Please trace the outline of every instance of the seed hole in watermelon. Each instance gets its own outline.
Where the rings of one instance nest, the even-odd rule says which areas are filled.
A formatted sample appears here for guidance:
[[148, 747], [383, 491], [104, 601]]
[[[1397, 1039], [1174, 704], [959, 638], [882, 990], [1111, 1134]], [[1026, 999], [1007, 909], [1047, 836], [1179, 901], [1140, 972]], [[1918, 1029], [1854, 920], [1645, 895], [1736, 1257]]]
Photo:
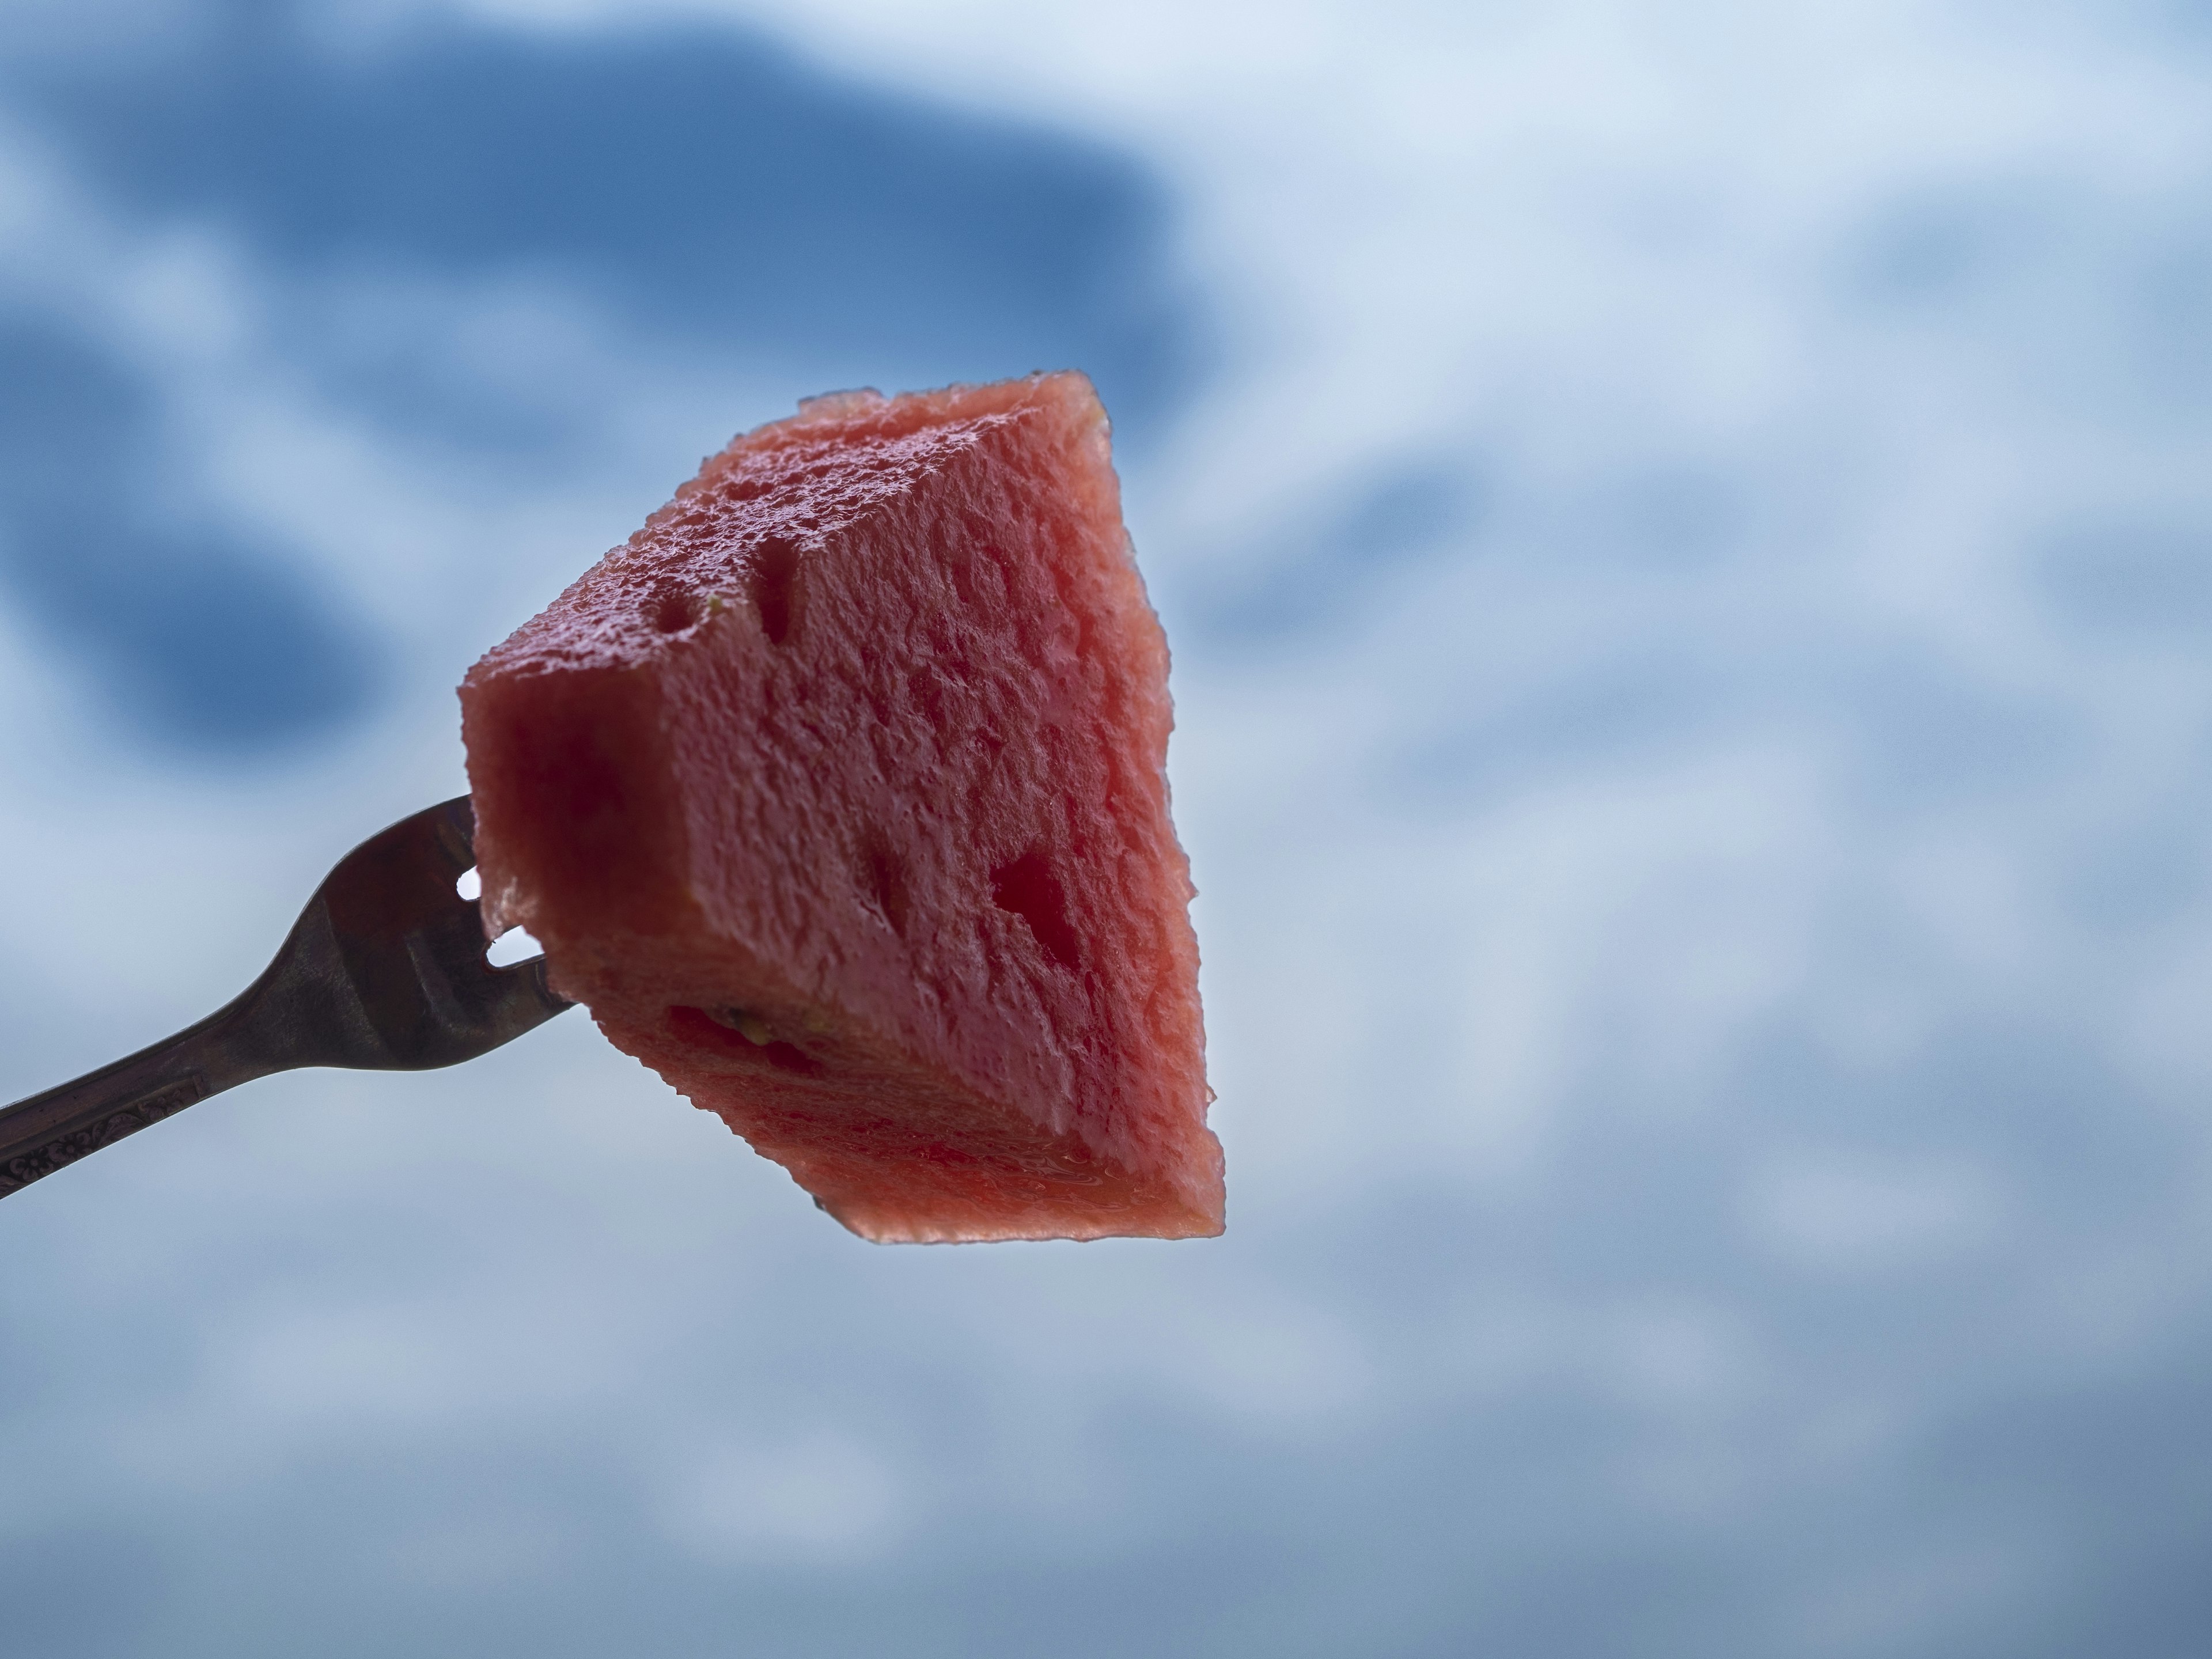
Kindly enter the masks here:
[[480, 872], [477, 867], [472, 866], [459, 876], [455, 884], [457, 896], [465, 902], [473, 903], [480, 901], [482, 886]]
[[822, 1065], [793, 1044], [778, 1041], [763, 1046], [759, 1051], [762, 1058], [776, 1069], [805, 1076], [820, 1076], [825, 1069]]
[[801, 1076], [820, 1076], [825, 1069], [822, 1063], [793, 1043], [777, 1038], [764, 1021], [744, 1010], [723, 1006], [710, 1010], [678, 1005], [669, 1009], [670, 1028], [680, 1037], [727, 1055], [763, 1061], [775, 1069]]
[[508, 931], [490, 945], [486, 953], [486, 960], [494, 967], [510, 967], [535, 958], [544, 954], [539, 943], [526, 932], [518, 927]]
[[799, 556], [797, 546], [787, 538], [772, 536], [763, 543], [754, 555], [749, 572], [750, 595], [769, 642], [781, 646], [787, 639], [792, 623], [793, 588]]
[[908, 885], [903, 865], [880, 831], [871, 829], [864, 836], [860, 851], [859, 869], [863, 890], [896, 933], [905, 935], [908, 912]]
[[998, 907], [1022, 918], [1048, 957], [1061, 966], [1073, 969], [1078, 964], [1078, 939], [1067, 918], [1063, 888], [1048, 863], [1040, 853], [1033, 851], [993, 872], [993, 898]]
[[763, 1047], [776, 1040], [773, 1030], [764, 1019], [740, 1007], [731, 1006], [720, 1006], [703, 1011], [717, 1024], [738, 1033], [756, 1047]]
[[653, 604], [651, 612], [652, 625], [662, 635], [675, 635], [684, 631], [696, 625], [700, 618], [701, 607], [696, 597], [687, 592], [672, 592], [661, 595]]

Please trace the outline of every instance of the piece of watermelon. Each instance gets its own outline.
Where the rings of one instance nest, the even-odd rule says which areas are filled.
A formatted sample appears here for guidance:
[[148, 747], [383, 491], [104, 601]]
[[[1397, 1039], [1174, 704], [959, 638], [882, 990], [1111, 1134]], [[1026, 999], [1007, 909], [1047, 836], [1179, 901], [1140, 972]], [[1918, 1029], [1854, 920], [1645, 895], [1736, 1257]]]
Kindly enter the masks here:
[[1085, 377], [1065, 374], [889, 398], [869, 391], [825, 398], [733, 441], [640, 531], [471, 670], [460, 690], [487, 925], [525, 927], [544, 945], [554, 985], [589, 1008], [607, 1036], [776, 1161], [849, 1229], [879, 1241], [1216, 1235], [1223, 1227], [1222, 1156], [1210, 1132], [1188, 866], [1169, 819], [1167, 650], [1123, 531], [1105, 415]]

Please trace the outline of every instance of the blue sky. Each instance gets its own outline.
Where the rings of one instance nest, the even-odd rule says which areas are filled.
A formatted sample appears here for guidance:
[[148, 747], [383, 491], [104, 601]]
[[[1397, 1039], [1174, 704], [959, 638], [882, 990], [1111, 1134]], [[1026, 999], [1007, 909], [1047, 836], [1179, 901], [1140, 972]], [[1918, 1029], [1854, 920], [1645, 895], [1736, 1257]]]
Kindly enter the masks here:
[[271, 1079], [204, 1106], [0, 1206], [0, 1600], [40, 1654], [1033, 1655], [2038, 1656], [2190, 1652], [2207, 1617], [2212, 1042], [2212, 38], [2186, 7], [1948, 3], [1212, 7], [385, 0], [307, 9], [117, 3], [14, 9], [0, 32], [0, 1097], [38, 1089], [205, 1013], [252, 977], [328, 862], [368, 830], [460, 787], [453, 683], [733, 432], [820, 390], [1085, 367], [1115, 411], [1132, 530], [1176, 653], [1176, 808], [1193, 855], [1232, 1230], [1216, 1244], [869, 1249], [574, 1018], [453, 1073]]

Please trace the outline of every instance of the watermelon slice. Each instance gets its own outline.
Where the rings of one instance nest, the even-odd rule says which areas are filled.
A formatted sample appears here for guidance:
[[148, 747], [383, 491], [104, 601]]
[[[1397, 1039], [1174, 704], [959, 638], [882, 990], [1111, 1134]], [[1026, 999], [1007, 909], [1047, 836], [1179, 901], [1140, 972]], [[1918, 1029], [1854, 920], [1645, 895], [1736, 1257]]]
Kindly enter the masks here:
[[1210, 1132], [1188, 866], [1169, 820], [1167, 650], [1123, 532], [1106, 418], [1086, 378], [1064, 374], [896, 398], [840, 393], [732, 441], [635, 534], [471, 670], [460, 690], [488, 926], [525, 927], [544, 945], [554, 985], [588, 1007], [608, 1037], [786, 1168], [837, 1220], [872, 1240], [1212, 1236], [1223, 1229], [1222, 1156]]

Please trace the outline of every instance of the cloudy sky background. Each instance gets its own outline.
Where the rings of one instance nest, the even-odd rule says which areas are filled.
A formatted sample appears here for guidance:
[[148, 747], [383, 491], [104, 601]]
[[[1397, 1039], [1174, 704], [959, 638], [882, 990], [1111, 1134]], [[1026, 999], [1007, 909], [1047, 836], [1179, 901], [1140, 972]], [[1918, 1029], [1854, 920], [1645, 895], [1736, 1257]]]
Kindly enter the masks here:
[[471, 1067], [421, 1078], [307, 1073], [253, 1084], [7, 1200], [0, 1219], [0, 1600], [13, 1646], [48, 1656], [2183, 1656], [2212, 1620], [2212, 15], [2182, 0], [1199, 4], [551, 0], [237, 5], [21, 0], [0, 21], [0, 1099], [38, 1090], [200, 1017], [249, 981], [339, 852], [461, 784], [454, 682], [732, 433], [821, 390], [1085, 367], [1115, 411], [1131, 525], [1176, 653], [1176, 805], [1193, 857], [1232, 1229], [1220, 1243], [890, 1250], [862, 1245], [574, 1016]]

